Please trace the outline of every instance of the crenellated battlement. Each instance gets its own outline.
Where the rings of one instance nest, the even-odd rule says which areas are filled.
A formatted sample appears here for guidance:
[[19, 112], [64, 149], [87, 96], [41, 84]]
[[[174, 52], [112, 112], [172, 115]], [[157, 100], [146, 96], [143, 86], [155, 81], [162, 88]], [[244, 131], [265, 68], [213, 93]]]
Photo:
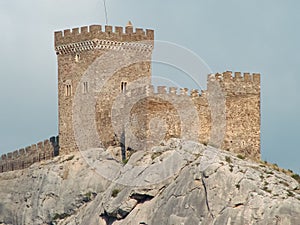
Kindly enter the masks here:
[[227, 71], [223, 73], [210, 74], [208, 77], [208, 85], [212, 84], [213, 82], [218, 81], [220, 85], [223, 90], [227, 95], [246, 94], [256, 94], [260, 93], [260, 74], [258, 73], [244, 73], [238, 72], [232, 73], [231, 71]]
[[0, 173], [4, 172], [24, 169], [28, 167], [36, 162], [41, 162], [39, 161], [50, 159], [59, 154], [59, 140], [58, 136], [56, 137], [51, 137], [51, 138], [24, 148], [5, 154], [1, 155], [0, 162]]
[[150, 40], [154, 40], [154, 31], [150, 29], [145, 30], [140, 28], [135, 28], [135, 29], [131, 26], [124, 27], [114, 26], [116, 27], [106, 25], [104, 28], [100, 25], [89, 25], [91, 26], [86, 26], [78, 28], [68, 29], [61, 31], [55, 31], [55, 47], [62, 45], [73, 43], [86, 41], [95, 39], [99, 39], [124, 42], [141, 41]]
[[260, 81], [260, 75], [259, 73], [255, 73], [249, 74], [251, 73], [246, 73], [236, 72], [232, 73], [232, 71], [227, 71], [223, 73], [210, 74], [208, 77], [208, 81], [209, 80], [214, 78], [220, 81], [227, 82], [244, 82], [249, 83], [247, 82], [259, 83]]

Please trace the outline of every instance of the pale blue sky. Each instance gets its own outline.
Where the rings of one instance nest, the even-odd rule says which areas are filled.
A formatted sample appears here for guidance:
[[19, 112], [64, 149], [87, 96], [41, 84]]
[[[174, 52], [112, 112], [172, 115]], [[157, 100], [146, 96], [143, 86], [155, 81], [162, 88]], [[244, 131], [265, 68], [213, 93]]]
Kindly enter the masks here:
[[[153, 1], [129, 0], [125, 1], [117, 0], [107, 0], [107, 5], [109, 17], [109, 24], [125, 26], [129, 18], [136, 27], [154, 28], [156, 39], [173, 42], [186, 47], [194, 51], [209, 65], [213, 72], [222, 72], [226, 70], [249, 72], [260, 72], [262, 76], [262, 158], [286, 168], [300, 172], [299, 160], [300, 152], [298, 141], [300, 137], [300, 92], [298, 86], [300, 82], [300, 12], [300, 2], [296, 0], [281, 1], [277, 0], [252, 1], [230, 0], [225, 1], [215, 0], [195, 0], [183, 1], [175, 0]], [[11, 151], [57, 134], [57, 76], [56, 57], [53, 48], [53, 31], [58, 30], [92, 24], [105, 24], [103, 5], [102, 0], [0, 0], [0, 18], [1, 36], [0, 49], [1, 71], [0, 94], [1, 109], [0, 126], [0, 152], [6, 152]], [[175, 78], [180, 82], [180, 77]]]

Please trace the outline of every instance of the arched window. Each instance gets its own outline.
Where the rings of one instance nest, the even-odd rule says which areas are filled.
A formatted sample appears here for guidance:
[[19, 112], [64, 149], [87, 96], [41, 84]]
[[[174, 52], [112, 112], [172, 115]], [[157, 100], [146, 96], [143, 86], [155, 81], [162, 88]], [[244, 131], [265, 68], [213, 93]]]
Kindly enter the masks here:
[[72, 96], [72, 88], [71, 84], [66, 84], [65, 87], [65, 96]]
[[83, 92], [84, 94], [88, 93], [88, 82], [83, 82]]
[[121, 84], [120, 89], [122, 93], [125, 93], [126, 91], [127, 86], [127, 82], [121, 82]]

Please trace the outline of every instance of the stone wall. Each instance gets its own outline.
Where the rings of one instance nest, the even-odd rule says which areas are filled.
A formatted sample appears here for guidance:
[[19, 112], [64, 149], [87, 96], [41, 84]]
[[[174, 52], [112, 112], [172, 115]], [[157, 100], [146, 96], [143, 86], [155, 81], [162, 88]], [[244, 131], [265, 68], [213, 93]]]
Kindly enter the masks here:
[[117, 125], [114, 126], [116, 134], [119, 138], [124, 131], [126, 147], [138, 150], [145, 149], [149, 149], [153, 146], [160, 144], [162, 140], [166, 140], [170, 138], [179, 138], [197, 141], [204, 143], [208, 143], [210, 132], [210, 111], [206, 97], [206, 93], [193, 90], [189, 93], [187, 88], [178, 89], [175, 87], [171, 87], [161, 86], [155, 87], [151, 85], [146, 85], [132, 90], [130, 89], [123, 97], [118, 99], [119, 108], [114, 109], [111, 123], [118, 121], [119, 126]]
[[[220, 141], [217, 147], [234, 152], [253, 159], [260, 159], [260, 74], [254, 74], [245, 73], [243, 77], [238, 71], [233, 77], [231, 72], [226, 72], [222, 74], [212, 74], [208, 76], [208, 90], [200, 92], [196, 90], [189, 91], [186, 87], [179, 90], [175, 87], [170, 87], [160, 86], [156, 88], [152, 86], [145, 86], [130, 90], [121, 98], [118, 101], [119, 108], [114, 109], [112, 117], [107, 118], [107, 124], [118, 122], [119, 126], [115, 126], [115, 134], [119, 137], [125, 134], [125, 139], [126, 147], [137, 150], [146, 149], [150, 149], [152, 146], [159, 145], [162, 140], [166, 140], [173, 137], [197, 141], [205, 144], [216, 145], [212, 137], [216, 134]], [[213, 116], [218, 118], [213, 122]], [[214, 104], [220, 105], [216, 109]], [[220, 97], [216, 94], [220, 91]], [[211, 110], [215, 110], [214, 115]], [[215, 134], [213, 130], [217, 130]]]
[[[89, 124], [95, 122], [98, 136], [105, 147], [124, 141], [127, 147], [136, 149], [149, 148], [154, 145], [160, 140], [175, 137], [193, 140], [216, 146], [256, 159], [260, 158], [260, 74], [242, 74], [238, 72], [233, 76], [231, 72], [209, 75], [207, 83], [208, 89], [200, 93], [196, 90], [180, 89], [174, 88], [158, 87], [156, 91], [151, 84], [151, 56], [153, 45], [154, 34], [152, 30], [134, 29], [130, 26], [125, 28], [106, 26], [104, 32], [99, 24], [55, 33], [55, 48], [58, 59], [59, 121], [60, 153], [65, 154], [78, 150], [74, 126], [74, 112], [83, 111], [80, 115], [81, 124]], [[78, 102], [75, 96], [83, 92], [87, 83], [91, 89], [95, 89], [97, 85], [92, 85], [96, 83], [103, 85], [98, 91], [94, 108], [95, 114], [91, 121], [87, 120], [92, 114], [87, 109], [88, 97], [83, 95], [82, 101]], [[88, 146], [94, 146], [87, 131], [91, 128], [87, 126], [82, 128], [77, 135], [82, 135]], [[121, 63], [135, 57], [143, 59], [125, 66]], [[128, 89], [124, 94], [120, 89], [121, 82], [126, 82]], [[93, 71], [93, 80], [86, 79], [88, 71]], [[109, 76], [109, 72], [115, 66], [119, 69]], [[142, 85], [135, 83], [142, 80]], [[91, 69], [95, 63], [98, 67]], [[142, 43], [148, 40], [152, 43]], [[108, 52], [114, 53], [106, 56]]]
[[9, 171], [20, 170], [28, 167], [36, 162], [41, 162], [39, 161], [50, 159], [58, 155], [59, 153], [59, 138], [57, 137], [52, 137], [48, 140], [45, 140], [45, 141], [34, 144], [25, 148], [20, 149], [10, 153], [4, 154], [1, 156], [0, 163], [0, 173]]
[[225, 96], [226, 112], [226, 133], [224, 141], [222, 145], [222, 149], [229, 150], [248, 157], [260, 159], [260, 120], [261, 116], [260, 111], [260, 74], [256, 73], [251, 74], [249, 73], [244, 73], [243, 75], [239, 72], [235, 72], [233, 77], [232, 72], [228, 71], [222, 74], [213, 74], [208, 77], [208, 89], [214, 82], [218, 82]]

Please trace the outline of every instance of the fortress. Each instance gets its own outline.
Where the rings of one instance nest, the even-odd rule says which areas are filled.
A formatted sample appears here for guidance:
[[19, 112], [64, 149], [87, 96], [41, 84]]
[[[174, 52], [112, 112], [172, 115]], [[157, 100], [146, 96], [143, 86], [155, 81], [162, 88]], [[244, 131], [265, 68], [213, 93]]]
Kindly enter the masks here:
[[[207, 84], [207, 90], [189, 90], [185, 88], [168, 87], [161, 86], [156, 88], [151, 85], [151, 55], [154, 45], [154, 30], [134, 29], [130, 22], [125, 28], [108, 26], [103, 29], [100, 25], [95, 25], [55, 32], [55, 50], [57, 55], [58, 69], [58, 98], [59, 120], [59, 136], [14, 152], [2, 155], [0, 162], [0, 173], [25, 168], [36, 162], [54, 157], [58, 155], [64, 155], [80, 150], [76, 138], [79, 132], [86, 141], [86, 147], [106, 147], [112, 145], [121, 145], [127, 149], [149, 149], [160, 141], [175, 137], [195, 140], [205, 144], [214, 145], [223, 149], [254, 159], [260, 159], [260, 74], [254, 73], [226, 72], [208, 75]], [[95, 123], [99, 142], [92, 138], [89, 132], [90, 123]], [[79, 130], [73, 130], [78, 121], [85, 125]], [[95, 105], [89, 105], [90, 99], [95, 99]], [[86, 108], [92, 108], [93, 114]]]

